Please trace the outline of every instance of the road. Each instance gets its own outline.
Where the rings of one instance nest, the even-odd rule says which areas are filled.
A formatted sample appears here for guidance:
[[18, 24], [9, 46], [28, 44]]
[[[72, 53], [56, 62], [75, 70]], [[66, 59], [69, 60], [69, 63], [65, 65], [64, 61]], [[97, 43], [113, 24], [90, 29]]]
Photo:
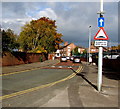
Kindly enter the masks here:
[[[75, 106], [82, 107], [82, 104], [80, 100], [78, 91], [79, 85], [83, 80], [80, 76], [76, 76], [76, 72], [77, 73], [82, 71], [82, 64], [74, 63], [73, 63], [70, 61], [66, 62], [62, 62], [52, 66], [46, 67], [39, 69], [31, 70], [18, 73], [12, 73], [9, 75], [4, 75], [2, 78], [2, 84], [3, 94], [1, 100], [2, 98], [2, 103], [3, 107], [42, 107], [53, 106], [54, 102], [54, 98], [55, 98], [59, 101], [57, 105], [58, 106], [63, 107], [61, 106], [68, 107], [73, 107]], [[63, 96], [60, 96], [61, 94], [64, 95], [64, 98], [60, 98]]]

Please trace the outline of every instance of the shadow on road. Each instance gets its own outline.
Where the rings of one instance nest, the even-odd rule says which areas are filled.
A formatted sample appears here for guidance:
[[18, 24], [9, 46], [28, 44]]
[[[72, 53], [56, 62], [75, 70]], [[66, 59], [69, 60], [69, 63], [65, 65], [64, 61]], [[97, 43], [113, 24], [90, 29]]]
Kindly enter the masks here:
[[86, 78], [85, 75], [82, 75], [87, 73], [85, 72], [77, 73], [77, 72], [73, 70], [75, 69], [70, 68], [77, 76], [80, 76], [88, 83], [94, 88], [97, 90], [97, 86], [95, 85]]

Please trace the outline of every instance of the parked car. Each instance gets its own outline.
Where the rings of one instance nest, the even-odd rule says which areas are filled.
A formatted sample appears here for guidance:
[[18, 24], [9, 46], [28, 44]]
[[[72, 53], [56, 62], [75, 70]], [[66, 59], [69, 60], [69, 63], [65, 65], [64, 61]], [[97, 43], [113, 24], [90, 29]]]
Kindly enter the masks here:
[[66, 56], [62, 56], [60, 59], [61, 62], [67, 62], [67, 57]]
[[76, 63], [81, 63], [80, 56], [76, 56], [73, 58], [73, 62]]
[[74, 57], [72, 56], [71, 55], [70, 60], [73, 61]]
[[69, 60], [71, 58], [68, 56], [66, 56], [67, 60]]
[[120, 56], [118, 53], [113, 53], [115, 54], [110, 54], [103, 56], [103, 58], [108, 59], [118, 59], [116, 58]]
[[120, 59], [120, 55], [116, 58], [119, 59]]

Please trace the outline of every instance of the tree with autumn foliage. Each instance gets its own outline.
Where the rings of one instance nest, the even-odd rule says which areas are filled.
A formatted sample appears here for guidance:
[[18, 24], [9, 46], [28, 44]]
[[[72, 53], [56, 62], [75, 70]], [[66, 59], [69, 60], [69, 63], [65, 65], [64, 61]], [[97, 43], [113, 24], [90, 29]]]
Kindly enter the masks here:
[[20, 34], [19, 39], [18, 39], [21, 46], [20, 46], [23, 51], [36, 52], [40, 52], [38, 53], [44, 52], [49, 53], [53, 52], [57, 49], [59, 48], [59, 44], [63, 42], [62, 38], [61, 40], [62, 35], [61, 33], [57, 33], [57, 26], [55, 24], [56, 21], [45, 17], [43, 17], [37, 20], [33, 20], [29, 23], [25, 24], [22, 28], [22, 30]]

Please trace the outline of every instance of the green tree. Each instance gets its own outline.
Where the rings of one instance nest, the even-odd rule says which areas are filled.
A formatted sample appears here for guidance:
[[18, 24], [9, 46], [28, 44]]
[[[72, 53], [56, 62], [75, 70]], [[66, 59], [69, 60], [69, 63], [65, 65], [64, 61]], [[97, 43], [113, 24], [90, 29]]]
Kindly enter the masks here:
[[14, 33], [11, 29], [7, 29], [9, 30], [4, 31], [6, 30], [2, 30], [2, 50], [5, 51], [13, 51], [11, 50], [16, 49], [20, 46], [19, 45], [17, 41], [17, 35], [15, 34]]
[[59, 44], [63, 42], [62, 38], [61, 40], [62, 34], [58, 33], [57, 32], [57, 26], [55, 24], [56, 21], [54, 20], [55, 21], [48, 19], [50, 18], [43, 17], [37, 20], [33, 20], [29, 23], [27, 23], [27, 24], [23, 26], [22, 31], [20, 34], [19, 40], [21, 47], [24, 51], [28, 51], [37, 52], [37, 51], [50, 53], [50, 52], [54, 52], [55, 50], [59, 48]]
[[86, 48], [83, 52], [83, 54], [86, 54], [87, 52]]
[[79, 51], [78, 53], [78, 48], [80, 47], [76, 47], [73, 51], [73, 54], [76, 55], [80, 55]]
[[120, 50], [120, 45], [118, 45], [118, 50]]

